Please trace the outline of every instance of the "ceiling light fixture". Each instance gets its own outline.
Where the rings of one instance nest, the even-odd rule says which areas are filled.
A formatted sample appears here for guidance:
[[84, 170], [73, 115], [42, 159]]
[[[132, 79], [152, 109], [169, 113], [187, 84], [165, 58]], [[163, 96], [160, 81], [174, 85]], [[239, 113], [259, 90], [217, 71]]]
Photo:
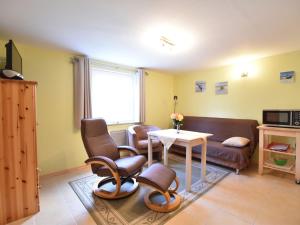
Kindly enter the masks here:
[[188, 30], [181, 28], [177, 26], [166, 24], [155, 24], [151, 26], [145, 30], [142, 36], [142, 40], [145, 46], [152, 51], [156, 51], [160, 53], [169, 54], [175, 55], [186, 51], [192, 48], [195, 44], [195, 39], [192, 33]]
[[241, 75], [242, 78], [248, 77], [248, 72], [242, 72]]
[[175, 43], [171, 41], [171, 40], [164, 36], [162, 36], [161, 35], [160, 40], [162, 47], [169, 48], [167, 49], [171, 50], [175, 47]]

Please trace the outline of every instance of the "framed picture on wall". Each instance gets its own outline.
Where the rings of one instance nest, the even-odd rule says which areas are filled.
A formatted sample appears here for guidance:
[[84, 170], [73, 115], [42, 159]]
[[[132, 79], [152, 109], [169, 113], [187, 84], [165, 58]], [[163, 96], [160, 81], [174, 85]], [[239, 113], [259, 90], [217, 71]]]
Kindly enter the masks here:
[[206, 82], [204, 81], [195, 81], [195, 92], [201, 92], [202, 93], [206, 91]]
[[283, 83], [291, 83], [295, 82], [295, 72], [293, 71], [288, 71], [284, 72], [280, 72], [280, 82]]
[[217, 82], [215, 85], [215, 91], [216, 95], [223, 95], [228, 94], [228, 83], [227, 81], [225, 82]]

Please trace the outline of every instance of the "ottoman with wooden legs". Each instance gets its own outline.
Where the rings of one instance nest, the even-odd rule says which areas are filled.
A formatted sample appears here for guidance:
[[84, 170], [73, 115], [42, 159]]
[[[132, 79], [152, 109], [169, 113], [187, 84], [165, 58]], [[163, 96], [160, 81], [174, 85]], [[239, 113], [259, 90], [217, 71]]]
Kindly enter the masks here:
[[[154, 211], [161, 212], [169, 212], [174, 210], [179, 207], [181, 202], [181, 198], [176, 192], [179, 186], [179, 181], [176, 175], [175, 171], [159, 163], [157, 163], [152, 165], [138, 176], [136, 180], [138, 182], [151, 187], [156, 190], [150, 192], [144, 196], [144, 201], [147, 207]], [[161, 194], [166, 200], [162, 203], [156, 204], [150, 199], [158, 194]], [[170, 187], [174, 180], [176, 184], [176, 188], [172, 189]]]

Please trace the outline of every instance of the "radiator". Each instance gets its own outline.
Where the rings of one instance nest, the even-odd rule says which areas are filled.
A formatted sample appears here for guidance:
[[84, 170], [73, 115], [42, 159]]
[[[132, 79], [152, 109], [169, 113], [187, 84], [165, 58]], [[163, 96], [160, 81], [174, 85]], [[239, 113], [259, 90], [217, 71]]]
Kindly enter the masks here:
[[128, 137], [127, 130], [121, 130], [117, 131], [111, 131], [110, 134], [113, 139], [117, 145], [128, 145]]

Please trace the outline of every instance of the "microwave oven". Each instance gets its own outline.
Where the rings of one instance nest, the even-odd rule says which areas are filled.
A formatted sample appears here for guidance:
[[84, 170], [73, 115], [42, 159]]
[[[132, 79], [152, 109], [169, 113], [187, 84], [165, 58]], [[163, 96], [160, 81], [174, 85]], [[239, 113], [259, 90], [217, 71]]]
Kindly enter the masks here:
[[300, 128], [300, 110], [263, 110], [263, 124], [269, 126], [292, 127], [293, 128]]

